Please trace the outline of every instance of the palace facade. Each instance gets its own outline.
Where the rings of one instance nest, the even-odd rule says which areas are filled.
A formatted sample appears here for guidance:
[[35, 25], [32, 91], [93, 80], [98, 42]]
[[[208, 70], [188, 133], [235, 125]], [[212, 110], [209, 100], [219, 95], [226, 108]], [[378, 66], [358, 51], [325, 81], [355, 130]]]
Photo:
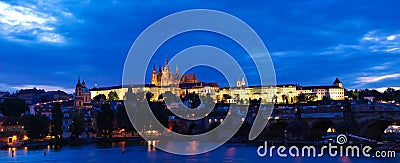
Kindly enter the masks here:
[[142, 86], [127, 86], [123, 87], [121, 86], [98, 88], [94, 88], [90, 90], [92, 98], [100, 94], [108, 95], [108, 92], [115, 91], [122, 100], [121, 97], [125, 98], [125, 94], [128, 92], [128, 88], [132, 89], [132, 93], [145, 92], [150, 92], [154, 95], [151, 101], [157, 101], [159, 96], [164, 92], [169, 91], [178, 96], [183, 96], [187, 93], [196, 93], [202, 96], [208, 95], [213, 98], [214, 102], [223, 101], [227, 103], [248, 104], [252, 99], [261, 100], [261, 103], [290, 104], [292, 104], [300, 101], [299, 96], [302, 95], [313, 98], [307, 99], [310, 101], [317, 101], [326, 99], [329, 100], [345, 100], [344, 89], [342, 83], [337, 77], [332, 85], [320, 86], [301, 86], [293, 84], [289, 84], [272, 86], [247, 86], [244, 79], [239, 78], [236, 87], [226, 87], [220, 88], [217, 83], [193, 82], [183, 83], [179, 83], [179, 87], [164, 87], [153, 84], [149, 84]]

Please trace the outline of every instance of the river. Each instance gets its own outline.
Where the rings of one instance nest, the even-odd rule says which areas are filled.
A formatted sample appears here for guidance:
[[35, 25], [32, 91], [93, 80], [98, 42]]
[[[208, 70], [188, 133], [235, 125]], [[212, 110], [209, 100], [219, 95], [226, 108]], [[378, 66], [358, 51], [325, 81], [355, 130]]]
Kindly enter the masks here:
[[[186, 162], [190, 163], [203, 162], [249, 162], [288, 163], [292, 162], [297, 163], [315, 163], [317, 162], [332, 163], [400, 163], [399, 154], [397, 154], [397, 159], [382, 159], [360, 158], [336, 157], [334, 158], [327, 156], [320, 158], [303, 158], [299, 157], [293, 158], [265, 157], [262, 158], [257, 155], [257, 146], [253, 145], [237, 144], [226, 144], [210, 152], [204, 154], [189, 156], [183, 156], [171, 154], [155, 148], [145, 142], [138, 142], [132, 143], [119, 142], [121, 143], [97, 144], [93, 144], [78, 146], [65, 146], [61, 148], [57, 148], [57, 146], [48, 146], [47, 148], [33, 149], [24, 148], [18, 149], [14, 152], [14, 158], [12, 155], [12, 149], [4, 150], [0, 150], [0, 162], [111, 162], [115, 163], [126, 162]], [[46, 155], [44, 155], [44, 150], [46, 150]]]

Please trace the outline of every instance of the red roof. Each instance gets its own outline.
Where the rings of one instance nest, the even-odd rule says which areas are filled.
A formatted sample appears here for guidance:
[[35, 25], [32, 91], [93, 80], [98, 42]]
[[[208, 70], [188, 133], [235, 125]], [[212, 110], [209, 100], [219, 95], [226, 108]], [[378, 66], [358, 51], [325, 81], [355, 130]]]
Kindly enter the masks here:
[[196, 74], [184, 74], [184, 76], [183, 74], [181, 78], [184, 80], [197, 80], [196, 76], [194, 75]]

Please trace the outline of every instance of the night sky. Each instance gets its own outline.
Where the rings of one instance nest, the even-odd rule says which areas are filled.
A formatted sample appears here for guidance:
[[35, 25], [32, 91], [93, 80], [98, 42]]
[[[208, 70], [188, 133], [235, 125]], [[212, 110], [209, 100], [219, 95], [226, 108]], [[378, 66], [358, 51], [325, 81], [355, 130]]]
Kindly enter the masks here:
[[[200, 1], [130, 0], [99, 1], [83, 0], [42, 0], [34, 1], [22, 0], [20, 1], [0, 1], [0, 91], [14, 91], [18, 89], [35, 87], [50, 90], [62, 90], [71, 93], [79, 75], [84, 79], [89, 87], [121, 85], [124, 62], [130, 47], [140, 33], [147, 27], [159, 19], [170, 14], [184, 10], [200, 8], [218, 10], [234, 15], [250, 25], [259, 35], [268, 49], [274, 64], [278, 84], [330, 85], [338, 76], [347, 89], [400, 87], [400, 14], [398, 10], [400, 1], [395, 1], [327, 0], [288, 1], [284, 2], [276, 0], [249, 2], [204, 0]], [[247, 54], [231, 40], [208, 32], [190, 32], [175, 37], [162, 46], [153, 57], [149, 70], [155, 65], [164, 64], [165, 54], [170, 57], [185, 48], [200, 44], [212, 45], [225, 50], [238, 59]], [[223, 86], [225, 81], [218, 72], [199, 67], [192, 70], [203, 81], [217, 81]], [[245, 71], [252, 72], [251, 67]], [[241, 65], [246, 68], [246, 62]], [[251, 76], [248, 76], [251, 85]]]

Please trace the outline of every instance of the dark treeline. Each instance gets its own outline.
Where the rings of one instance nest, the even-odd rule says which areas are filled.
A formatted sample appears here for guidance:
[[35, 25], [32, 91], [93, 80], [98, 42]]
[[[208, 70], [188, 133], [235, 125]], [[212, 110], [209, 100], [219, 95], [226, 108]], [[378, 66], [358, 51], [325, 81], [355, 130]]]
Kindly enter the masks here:
[[345, 92], [347, 96], [352, 98], [355, 100], [364, 100], [364, 97], [374, 97], [374, 101], [393, 101], [400, 102], [400, 90], [396, 90], [392, 88], [389, 88], [384, 91], [385, 92], [380, 92], [376, 90], [372, 89], [356, 90], [358, 89], [354, 90], [347, 91]]

